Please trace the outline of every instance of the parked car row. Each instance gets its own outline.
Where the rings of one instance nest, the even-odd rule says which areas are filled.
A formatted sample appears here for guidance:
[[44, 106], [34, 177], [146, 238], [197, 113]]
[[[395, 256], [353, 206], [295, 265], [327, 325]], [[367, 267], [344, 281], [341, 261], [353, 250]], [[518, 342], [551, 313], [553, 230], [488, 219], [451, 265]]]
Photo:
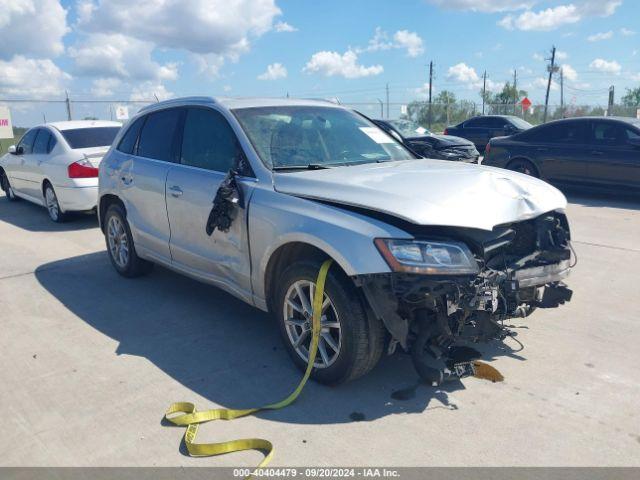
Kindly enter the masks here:
[[[474, 342], [502, 341], [513, 334], [504, 319], [526, 316], [539, 306], [554, 308], [571, 299], [571, 292], [562, 282], [571, 270], [570, 228], [565, 213], [566, 199], [558, 190], [543, 181], [514, 172], [460, 162], [425, 159], [404, 142], [414, 138], [399, 124], [384, 130], [360, 114], [331, 103], [288, 99], [219, 99], [197, 97], [165, 101], [142, 109], [117, 135], [99, 166], [97, 213], [113, 268], [126, 278], [144, 275], [155, 263], [223, 289], [255, 307], [272, 313], [277, 319], [284, 343], [293, 361], [303, 370], [308, 360], [311, 337], [312, 302], [318, 268], [328, 257], [334, 260], [327, 279], [321, 314], [322, 327], [313, 377], [324, 383], [341, 383], [371, 371], [384, 353], [392, 353], [398, 347], [410, 353], [420, 375], [432, 384], [471, 373], [479, 352], [467, 346]], [[3, 187], [9, 194], [47, 204], [44, 173], [30, 179], [21, 169], [36, 148], [65, 158], [57, 179], [46, 177], [58, 199], [59, 213], [68, 207], [58, 186], [95, 188], [95, 158], [63, 135], [73, 127], [60, 124], [30, 130], [10, 156], [1, 160]], [[35, 147], [43, 131], [55, 137], [58, 146]], [[458, 140], [436, 138], [431, 150], [443, 152], [448, 141], [469, 146]], [[89, 179], [77, 179], [76, 172], [86, 173]], [[102, 124], [93, 128], [119, 128]]]

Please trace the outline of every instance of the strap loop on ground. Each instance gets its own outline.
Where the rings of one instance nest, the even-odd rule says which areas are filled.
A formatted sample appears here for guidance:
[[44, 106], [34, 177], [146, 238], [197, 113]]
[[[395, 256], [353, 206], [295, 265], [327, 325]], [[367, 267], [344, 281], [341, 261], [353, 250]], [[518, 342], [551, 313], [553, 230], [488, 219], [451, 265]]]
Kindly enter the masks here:
[[247, 416], [262, 410], [274, 410], [283, 408], [295, 401], [303, 389], [311, 374], [317, 352], [321, 326], [321, 313], [326, 279], [332, 260], [328, 259], [322, 265], [317, 276], [315, 294], [313, 300], [312, 327], [312, 338], [310, 343], [308, 364], [304, 375], [297, 387], [289, 396], [278, 402], [257, 408], [243, 409], [227, 409], [223, 408], [197, 411], [194, 404], [187, 402], [179, 402], [171, 404], [165, 415], [165, 420], [179, 426], [186, 426], [184, 441], [190, 456], [214, 456], [234, 452], [250, 450], [260, 450], [266, 455], [257, 468], [262, 468], [269, 463], [273, 455], [274, 449], [272, 443], [267, 440], [256, 438], [244, 439], [215, 443], [195, 443], [199, 424], [215, 420], [231, 420]]

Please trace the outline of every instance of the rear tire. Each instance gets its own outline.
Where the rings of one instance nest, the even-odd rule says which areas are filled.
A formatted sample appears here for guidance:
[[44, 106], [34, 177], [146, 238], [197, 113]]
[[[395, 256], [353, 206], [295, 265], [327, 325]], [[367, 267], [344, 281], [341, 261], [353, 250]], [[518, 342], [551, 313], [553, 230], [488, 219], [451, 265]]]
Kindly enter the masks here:
[[47, 209], [50, 218], [53, 222], [58, 223], [64, 223], [68, 219], [68, 215], [61, 210], [57, 197], [54, 190], [52, 186], [49, 182], [46, 182], [44, 188], [44, 196], [45, 206]]
[[135, 278], [149, 273], [153, 267], [153, 263], [142, 259], [137, 255], [132, 235], [123, 208], [116, 203], [108, 207], [105, 217], [105, 238], [108, 254], [112, 264], [118, 273], [123, 276], [129, 278]]
[[[311, 375], [314, 380], [326, 384], [340, 384], [364, 375], [376, 365], [382, 353], [384, 342], [384, 330], [379, 320], [368, 318], [359, 293], [349, 278], [344, 275], [337, 266], [333, 266], [328, 273], [325, 286], [325, 295], [322, 320], [323, 326], [314, 368]], [[311, 291], [315, 291], [315, 284], [322, 261], [318, 260], [298, 261], [291, 265], [280, 275], [274, 305], [283, 341], [290, 357], [302, 372], [306, 369], [308, 362], [308, 350], [311, 339], [311, 313], [308, 308], [312, 304]], [[295, 343], [300, 337], [304, 337], [296, 347]], [[301, 292], [305, 299], [300, 297]]]
[[507, 164], [507, 169], [513, 171], [531, 176], [535, 178], [539, 178], [539, 174], [534, 164], [528, 160], [524, 159], [516, 159]]
[[7, 198], [10, 202], [18, 201], [20, 199], [15, 194], [11, 186], [8, 178], [4, 170], [0, 170], [0, 184], [2, 189], [5, 193]]

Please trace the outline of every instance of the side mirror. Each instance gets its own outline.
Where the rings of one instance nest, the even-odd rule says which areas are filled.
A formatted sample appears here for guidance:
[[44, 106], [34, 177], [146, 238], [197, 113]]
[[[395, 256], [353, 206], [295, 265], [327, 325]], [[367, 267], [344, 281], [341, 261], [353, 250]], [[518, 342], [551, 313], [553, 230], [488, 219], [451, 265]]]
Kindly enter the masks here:
[[12, 145], [8, 147], [8, 153], [13, 154], [17, 154], [17, 149], [15, 145]]

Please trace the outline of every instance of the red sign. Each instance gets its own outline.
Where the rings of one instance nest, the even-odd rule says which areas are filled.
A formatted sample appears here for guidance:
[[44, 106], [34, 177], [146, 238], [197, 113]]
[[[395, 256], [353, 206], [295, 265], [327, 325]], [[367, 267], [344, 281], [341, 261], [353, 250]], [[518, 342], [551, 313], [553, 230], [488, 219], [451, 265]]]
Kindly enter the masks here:
[[529, 109], [531, 107], [532, 103], [526, 96], [521, 102], [521, 104], [523, 108], [525, 111]]

